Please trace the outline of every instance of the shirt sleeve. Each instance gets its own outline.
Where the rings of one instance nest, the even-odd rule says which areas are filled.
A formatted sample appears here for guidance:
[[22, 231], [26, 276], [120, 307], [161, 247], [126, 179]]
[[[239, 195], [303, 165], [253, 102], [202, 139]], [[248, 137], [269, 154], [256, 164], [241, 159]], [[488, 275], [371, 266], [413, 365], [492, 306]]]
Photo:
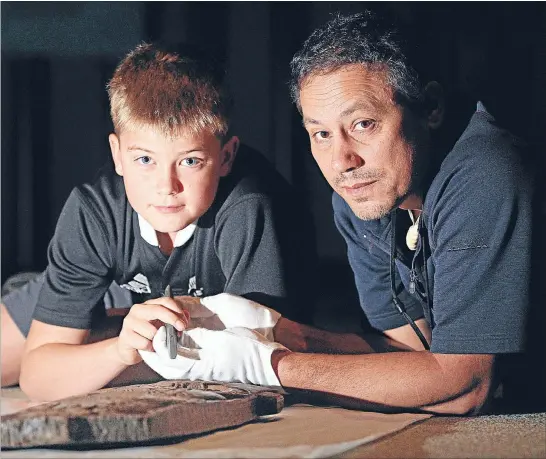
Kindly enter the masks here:
[[[355, 276], [355, 282], [358, 292], [360, 304], [371, 326], [377, 330], [384, 331], [400, 327], [407, 324], [404, 318], [395, 308], [392, 298], [390, 282], [390, 256], [382, 248], [378, 247], [370, 234], [366, 234], [358, 225], [357, 218], [340, 196], [334, 193], [332, 200], [333, 204], [335, 224], [343, 237], [347, 245], [348, 260]], [[404, 286], [399, 275], [398, 269], [395, 269], [395, 282], [397, 295], [404, 305], [409, 316], [414, 320], [424, 317], [423, 309], [419, 302], [411, 296]]]
[[55, 232], [48, 249], [48, 264], [45, 274], [44, 284], [40, 293], [33, 318], [49, 324], [73, 328], [84, 329], [90, 328], [96, 306], [102, 299], [111, 281], [112, 258], [109, 251], [108, 238], [104, 224], [85, 202], [81, 192], [76, 188], [69, 197], [60, 215]]
[[434, 327], [432, 333], [431, 351], [438, 353], [509, 353], [522, 351], [524, 347], [526, 317], [529, 300], [531, 261], [531, 231], [532, 181], [515, 154], [500, 151], [492, 154], [487, 141], [476, 144], [471, 152], [454, 167], [437, 197], [430, 220], [432, 226], [431, 237], [432, 258], [435, 267], [434, 286]]
[[241, 295], [268, 306], [289, 317], [297, 316], [298, 303], [289, 297], [288, 261], [284, 250], [286, 246], [282, 247], [282, 236], [279, 231], [280, 222], [275, 219], [282, 217], [274, 213], [272, 205], [268, 198], [260, 195], [246, 196], [223, 211], [219, 218], [215, 235], [215, 249], [226, 279], [225, 292]]

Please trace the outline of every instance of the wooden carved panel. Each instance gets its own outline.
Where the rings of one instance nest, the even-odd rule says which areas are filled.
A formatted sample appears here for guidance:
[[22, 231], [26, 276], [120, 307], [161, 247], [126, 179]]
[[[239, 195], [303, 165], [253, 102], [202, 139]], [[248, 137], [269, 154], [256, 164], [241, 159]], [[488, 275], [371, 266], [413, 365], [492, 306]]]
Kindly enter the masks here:
[[177, 380], [156, 383], [103, 389], [84, 396], [72, 397], [35, 406], [19, 412], [2, 417], [1, 424], [2, 448], [18, 448], [44, 446], [70, 446], [122, 444], [140, 443], [208, 432], [218, 429], [241, 425], [264, 415], [278, 413], [283, 407], [284, 400], [282, 395], [267, 388], [241, 384], [223, 384], [211, 382]]

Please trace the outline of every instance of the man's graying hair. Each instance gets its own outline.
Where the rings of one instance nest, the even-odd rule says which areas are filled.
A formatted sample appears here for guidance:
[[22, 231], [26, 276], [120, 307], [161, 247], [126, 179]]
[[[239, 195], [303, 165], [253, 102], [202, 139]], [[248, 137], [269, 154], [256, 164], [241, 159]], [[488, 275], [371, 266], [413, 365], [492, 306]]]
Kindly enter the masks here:
[[395, 26], [393, 19], [368, 11], [356, 14], [347, 16], [338, 14], [326, 24], [313, 32], [303, 45], [300, 51], [295, 54], [291, 62], [291, 73], [290, 90], [292, 98], [301, 112], [299, 97], [302, 85], [308, 77], [333, 72], [344, 66], [354, 64], [364, 64], [368, 69], [388, 70], [388, 82], [394, 90], [397, 101], [411, 104], [421, 101], [421, 82], [415, 69], [410, 63], [410, 55], [415, 51], [407, 41], [407, 36], [402, 36], [400, 27]]

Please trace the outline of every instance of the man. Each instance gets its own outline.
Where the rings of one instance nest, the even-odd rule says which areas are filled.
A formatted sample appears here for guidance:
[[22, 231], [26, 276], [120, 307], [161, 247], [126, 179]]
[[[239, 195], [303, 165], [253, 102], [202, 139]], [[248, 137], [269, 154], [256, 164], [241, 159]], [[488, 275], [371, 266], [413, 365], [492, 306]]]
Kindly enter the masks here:
[[[108, 86], [114, 132], [109, 137], [114, 167], [106, 167], [94, 182], [77, 187], [66, 202], [48, 251], [49, 263], [44, 275], [2, 299], [2, 384], [17, 382], [20, 373], [20, 386], [31, 398], [47, 400], [85, 393], [102, 387], [143, 360], [137, 351], [152, 349], [151, 341], [161, 323], [169, 323], [180, 332], [189, 324], [182, 303], [194, 297], [213, 297], [225, 292], [251, 298], [290, 316], [302, 316], [295, 296], [304, 284], [306, 270], [301, 267], [308, 259], [304, 242], [299, 237], [305, 227], [300, 209], [293, 208], [289, 186], [259, 154], [239, 147], [239, 139], [229, 133], [230, 102], [220, 69], [201, 56], [174, 48], [144, 44], [131, 51], [119, 64]], [[88, 338], [104, 318], [103, 297], [108, 290], [114, 306], [131, 306], [118, 333], [105, 339]], [[167, 285], [171, 286], [175, 299], [162, 296]], [[130, 292], [129, 304], [115, 304], [126, 300], [120, 291]]]
[[[345, 239], [363, 310], [372, 326], [390, 341], [388, 348], [354, 335], [334, 335], [279, 318], [273, 330], [276, 343], [270, 343], [258, 333], [237, 327], [226, 331], [191, 330], [187, 332], [200, 349], [197, 356], [166, 363], [161, 342], [153, 341], [157, 354], [146, 357], [157, 370], [170, 376], [244, 381], [314, 391], [347, 405], [383, 410], [421, 410], [434, 413], [473, 414], [483, 411], [497, 386], [497, 363], [504, 355], [523, 352], [526, 314], [529, 300], [532, 182], [520, 156], [521, 143], [498, 125], [480, 102], [456, 141], [448, 143], [445, 135], [456, 127], [445, 100], [446, 91], [414, 60], [415, 49], [389, 19], [368, 12], [346, 17], [338, 16], [313, 33], [292, 60], [292, 96], [302, 115], [304, 127], [309, 134], [313, 156], [333, 190], [333, 206], [336, 225]], [[215, 310], [220, 318], [229, 319], [227, 311]], [[231, 325], [246, 326], [232, 319]]]

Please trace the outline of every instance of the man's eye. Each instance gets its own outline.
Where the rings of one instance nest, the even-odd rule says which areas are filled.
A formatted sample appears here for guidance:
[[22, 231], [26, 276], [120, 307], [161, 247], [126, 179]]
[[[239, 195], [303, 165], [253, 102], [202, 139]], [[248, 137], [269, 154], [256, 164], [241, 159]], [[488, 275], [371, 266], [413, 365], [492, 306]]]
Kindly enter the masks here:
[[329, 132], [327, 131], [319, 131], [313, 134], [314, 139], [319, 141], [323, 140], [327, 140], [330, 136]]
[[373, 127], [375, 123], [373, 120], [362, 120], [364, 121], [359, 121], [359, 122], [355, 124], [355, 130], [360, 131], [369, 129]]
[[149, 156], [143, 156], [136, 159], [137, 162], [143, 165], [147, 165], [151, 164], [152, 160]]
[[202, 162], [201, 159], [193, 157], [188, 157], [190, 158], [185, 158], [182, 160], [182, 164], [185, 166], [190, 167], [195, 167], [199, 165]]

